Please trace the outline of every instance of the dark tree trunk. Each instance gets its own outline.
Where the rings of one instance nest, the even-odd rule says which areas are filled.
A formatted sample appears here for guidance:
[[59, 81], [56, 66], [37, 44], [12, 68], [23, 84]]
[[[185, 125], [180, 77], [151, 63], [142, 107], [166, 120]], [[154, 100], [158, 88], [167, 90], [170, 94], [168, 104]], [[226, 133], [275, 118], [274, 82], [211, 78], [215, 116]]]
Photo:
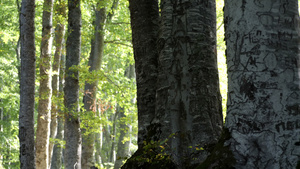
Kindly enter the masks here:
[[225, 0], [225, 31], [227, 47], [228, 83], [229, 81], [226, 126], [231, 134], [231, 138], [226, 144], [230, 146], [236, 160], [235, 168], [295, 168], [299, 160], [300, 152], [299, 140], [300, 136], [300, 120], [299, 105], [300, 101], [299, 80], [299, 25], [298, 0], [249, 1], [243, 0]]
[[35, 27], [34, 28], [35, 8], [35, 0], [22, 0], [22, 3], [20, 19], [21, 27], [20, 25], [21, 39], [21, 66], [20, 99], [19, 127], [20, 154], [20, 169], [35, 169], [35, 156], [34, 133], [34, 106], [35, 102], [34, 98], [35, 88], [35, 60], [36, 62], [35, 53], [35, 37], [34, 33]]
[[134, 51], [135, 67], [136, 72], [137, 94], [138, 118], [138, 147], [142, 149], [143, 143], [147, 138], [148, 133], [150, 128], [150, 122], [154, 119], [155, 111], [155, 102], [157, 74], [157, 63], [158, 55], [156, 41], [157, 43], [157, 38], [159, 26], [159, 19], [158, 0], [129, 0], [130, 6], [131, 23], [132, 31], [132, 39]]
[[217, 61], [216, 44], [216, 27], [215, 0], [205, 1], [190, 0], [184, 3], [180, 1], [163, 0], [161, 8], [161, 32], [159, 40], [160, 55], [159, 56], [159, 66], [156, 107], [156, 118], [161, 127], [161, 132], [159, 138], [164, 139], [168, 138], [171, 134], [175, 134], [170, 141], [170, 154], [178, 168], [184, 168], [204, 161], [208, 154], [208, 150], [197, 151], [197, 148], [216, 143], [221, 133], [223, 123], [221, 102], [221, 98], [219, 90]]
[[[198, 150], [212, 144], [216, 144], [221, 133], [223, 122], [221, 100], [219, 89], [216, 46], [216, 26], [215, 1], [200, 1], [194, 0], [190, 1], [164, 0], [161, 1], [161, 17], [160, 34], [157, 36], [158, 22], [157, 2], [153, 1], [135, 1], [131, 0], [130, 5], [134, 51], [136, 63], [139, 128], [139, 145], [144, 141], [152, 140], [161, 142], [167, 140], [164, 150], [173, 161], [162, 160], [162, 163], [156, 161], [153, 166], [163, 166], [171, 168], [187, 168], [200, 163], [204, 161], [209, 154], [208, 149]], [[134, 157], [142, 156], [144, 150], [139, 147], [138, 153]], [[125, 165], [124, 168], [136, 167], [140, 167], [138, 163], [132, 165]], [[150, 167], [146, 165], [142, 167]]]
[[66, 72], [64, 92], [65, 94], [65, 106], [67, 111], [65, 117], [65, 126], [64, 137], [66, 141], [65, 152], [64, 160], [66, 169], [81, 169], [81, 136], [80, 132], [79, 109], [79, 88], [78, 69], [70, 67], [75, 66], [79, 65], [81, 50], [80, 52], [81, 42], [81, 17], [80, 0], [68, 0], [68, 7], [69, 11], [68, 16], [68, 34], [66, 46]]

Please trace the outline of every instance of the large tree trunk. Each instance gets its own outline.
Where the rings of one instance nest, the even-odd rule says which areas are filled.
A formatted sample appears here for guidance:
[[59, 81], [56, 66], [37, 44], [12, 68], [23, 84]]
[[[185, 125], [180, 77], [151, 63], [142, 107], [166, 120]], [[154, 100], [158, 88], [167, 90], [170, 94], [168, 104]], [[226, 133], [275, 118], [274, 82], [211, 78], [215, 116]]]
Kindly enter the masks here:
[[64, 137], [66, 141], [64, 161], [65, 163], [65, 169], [80, 169], [81, 167], [80, 160], [81, 162], [81, 135], [80, 131], [79, 110], [79, 84], [78, 69], [70, 67], [74, 66], [78, 66], [80, 60], [81, 32], [81, 15], [80, 0], [68, 0], [68, 7], [69, 11], [68, 16], [68, 36], [66, 46], [66, 72], [64, 92], [65, 94], [65, 106], [67, 111], [65, 117], [65, 128]]
[[137, 94], [138, 118], [138, 145], [141, 149], [143, 145], [143, 141], [152, 139], [147, 137], [149, 130], [156, 130], [151, 128], [150, 124], [154, 117], [155, 109], [155, 104], [157, 73], [157, 62], [158, 54], [156, 45], [159, 26], [159, 15], [158, 0], [129, 0], [130, 6], [131, 23], [132, 31], [132, 39], [134, 51], [135, 67], [136, 72]]
[[40, 59], [41, 57], [40, 66], [40, 84], [39, 91], [38, 114], [37, 122], [36, 145], [36, 168], [43, 168], [48, 169], [49, 160], [49, 141], [50, 131], [51, 109], [51, 98], [52, 94], [51, 81], [51, 62], [52, 34], [51, 36], [52, 30], [52, 18], [53, 4], [53, 0], [45, 0], [43, 7], [43, 13], [42, 24], [43, 28], [42, 31], [41, 52]]
[[[56, 50], [54, 56], [52, 72], [53, 72], [52, 79], [52, 95], [53, 97], [51, 107], [51, 113], [50, 134], [50, 138], [54, 139], [56, 138], [57, 130], [57, 126], [58, 124], [57, 119], [59, 90], [59, 80], [61, 56], [62, 56], [63, 42], [64, 37], [65, 27], [64, 23], [57, 23], [56, 27], [55, 36], [55, 42]], [[57, 6], [56, 4], [57, 11], [58, 11], [60, 15], [59, 16], [65, 17], [66, 11], [66, 7], [64, 1], [60, 0]], [[49, 146], [49, 165], [50, 167], [52, 155], [54, 143], [50, 141]]]
[[20, 98], [19, 126], [20, 155], [20, 169], [35, 169], [35, 156], [34, 133], [34, 106], [35, 102], [34, 98], [35, 88], [35, 39], [34, 31], [35, 29], [34, 25], [35, 11], [35, 0], [22, 0], [22, 3], [20, 19], [21, 27], [20, 25], [21, 39], [21, 65]]
[[299, 80], [299, 25], [298, 0], [249, 1], [243, 0], [225, 0], [225, 22], [227, 50], [228, 78], [229, 84], [227, 109], [226, 126], [231, 134], [231, 138], [227, 143], [230, 147], [236, 160], [235, 168], [296, 168], [300, 153], [299, 141], [300, 135], [300, 120], [299, 105], [300, 101]]
[[[94, 38], [92, 41], [91, 47], [91, 51], [88, 65], [90, 66], [89, 71], [91, 72], [100, 70], [103, 55], [104, 45], [104, 26], [106, 15], [106, 10], [104, 6], [100, 9], [96, 8], [95, 11], [96, 18], [95, 21], [95, 27]], [[95, 133], [93, 133], [89, 132], [88, 134], [84, 134], [85, 132], [90, 126], [86, 123], [84, 128], [82, 130], [83, 135], [82, 140], [83, 141], [82, 148], [82, 168], [84, 169], [88, 169], [93, 166], [94, 166], [95, 161], [94, 160], [94, 151]], [[95, 106], [98, 81], [99, 80], [95, 80], [95, 81], [90, 83], [86, 82], [85, 85], [84, 106], [85, 110], [89, 113], [97, 111], [96, 110], [96, 104]], [[99, 6], [99, 4], [96, 5]]]
[[216, 143], [221, 133], [223, 121], [222, 115], [221, 98], [219, 90], [217, 62], [216, 43], [216, 27], [215, 4], [215, 0], [203, 1], [192, 0], [184, 2], [178, 1], [162, 0], [161, 28], [161, 32], [159, 40], [159, 46], [160, 50], [159, 63], [158, 84], [156, 108], [156, 118], [161, 127], [161, 132], [157, 136], [163, 140], [167, 138], [172, 134], [176, 134], [170, 141], [170, 154], [178, 168], [184, 168], [201, 162], [205, 160], [208, 154], [208, 150], [197, 151], [197, 148]]
[[[62, 153], [63, 149], [63, 145], [59, 143], [58, 143], [54, 145], [52, 158], [51, 163], [51, 169], [61, 169], [62, 167], [62, 158], [63, 154]], [[64, 69], [65, 63], [65, 58], [63, 54], [61, 56], [60, 70], [59, 77], [59, 97], [62, 98], [63, 94], [64, 77], [65, 67]], [[63, 131], [64, 127], [63, 122], [64, 122], [63, 117], [63, 112], [60, 108], [59, 111], [59, 116], [57, 122], [57, 132], [56, 139], [61, 140], [63, 140], [64, 130]], [[61, 108], [62, 107], [63, 103], [60, 102], [59, 104]]]

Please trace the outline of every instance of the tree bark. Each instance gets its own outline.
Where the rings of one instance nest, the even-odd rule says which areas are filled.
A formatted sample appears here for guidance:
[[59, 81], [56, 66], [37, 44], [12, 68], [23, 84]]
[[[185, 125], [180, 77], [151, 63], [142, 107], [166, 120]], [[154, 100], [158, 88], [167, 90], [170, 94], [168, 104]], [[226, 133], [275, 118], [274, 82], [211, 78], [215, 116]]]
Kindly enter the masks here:
[[[139, 148], [143, 148], [143, 141], [146, 141], [148, 133], [151, 127], [150, 126], [151, 122], [154, 118], [155, 106], [156, 87], [157, 75], [157, 61], [158, 55], [156, 42], [159, 28], [159, 15], [158, 0], [129, 0], [129, 4], [130, 12], [132, 32], [132, 39], [134, 51], [135, 67], [136, 72], [137, 94], [138, 118], [138, 144]], [[149, 141], [152, 138], [148, 138]]]
[[[50, 138], [54, 139], [56, 138], [58, 121], [57, 116], [58, 108], [59, 88], [59, 78], [61, 63], [60, 65], [61, 60], [63, 45], [63, 41], [64, 37], [65, 27], [64, 23], [59, 23], [56, 25], [55, 38], [55, 42], [56, 50], [54, 56], [52, 72], [53, 72], [52, 79], [52, 98], [53, 96], [51, 107], [51, 113], [50, 134]], [[64, 1], [59, 1], [59, 4], [55, 7], [58, 7], [57, 11], [59, 12], [61, 16], [66, 16], [66, 9]], [[53, 150], [54, 143], [50, 141], [49, 144], [49, 165], [50, 167]]]
[[20, 25], [21, 43], [21, 70], [20, 93], [20, 101], [19, 124], [19, 130], [20, 152], [20, 169], [35, 169], [35, 156], [34, 133], [34, 106], [35, 102], [34, 98], [35, 88], [35, 39], [34, 31], [35, 29], [34, 25], [35, 11], [35, 0], [22, 0], [22, 3], [20, 19], [21, 27]]
[[[89, 71], [90, 72], [96, 71], [100, 70], [103, 56], [104, 44], [104, 25], [106, 17], [106, 11], [105, 7], [100, 8], [102, 9], [96, 8], [95, 11], [96, 18], [95, 21], [95, 26], [94, 39], [92, 40], [91, 47], [91, 51], [88, 65], [90, 66]], [[82, 168], [84, 169], [88, 169], [93, 166], [94, 166], [95, 160], [94, 162], [95, 133], [90, 133], [86, 135], [84, 134], [83, 134], [82, 155]], [[85, 110], [88, 112], [95, 112], [96, 110], [96, 96], [97, 90], [98, 80], [94, 80], [96, 81], [90, 83], [86, 82], [85, 85], [84, 106]], [[82, 129], [82, 133], [85, 133], [86, 129], [90, 127], [87, 123], [86, 123], [84, 128]], [[99, 4], [97, 4], [98, 8]]]
[[52, 29], [52, 18], [53, 4], [53, 0], [45, 0], [43, 7], [43, 13], [42, 24], [43, 28], [42, 31], [41, 52], [40, 59], [41, 57], [40, 68], [40, 83], [39, 92], [38, 115], [37, 122], [36, 145], [36, 168], [43, 168], [47, 169], [49, 164], [49, 141], [50, 131], [51, 109], [51, 98], [52, 94], [51, 81], [51, 61], [52, 35], [51, 37]]
[[161, 3], [161, 33], [158, 41], [160, 50], [159, 63], [158, 84], [156, 106], [156, 121], [161, 125], [160, 129], [162, 133], [157, 133], [158, 137], [163, 140], [175, 133], [174, 137], [170, 139], [170, 154], [174, 162], [178, 168], [183, 168], [203, 162], [206, 158], [209, 152], [206, 150], [198, 151], [197, 148], [202, 148], [207, 145], [216, 143], [221, 133], [223, 124], [221, 100], [219, 89], [216, 46], [216, 29], [215, 0], [200, 1], [195, 0], [185, 1], [179, 1], [163, 0]]
[[66, 141], [64, 161], [65, 167], [67, 169], [81, 169], [81, 135], [80, 131], [79, 110], [79, 88], [78, 69], [71, 66], [77, 66], [79, 65], [81, 50], [80, 52], [81, 42], [81, 17], [80, 0], [68, 0], [68, 7], [69, 11], [68, 16], [68, 36], [66, 46], [66, 72], [64, 92], [65, 94], [65, 107], [67, 111], [65, 115], [65, 128], [64, 137]]
[[296, 168], [299, 159], [300, 151], [299, 143], [300, 131], [300, 120], [299, 105], [300, 101], [299, 80], [299, 25], [298, 0], [251, 1], [241, 0], [225, 0], [225, 35], [227, 46], [228, 81], [229, 83], [227, 109], [226, 126], [231, 134], [231, 138], [225, 143], [230, 146], [236, 160], [235, 168]]

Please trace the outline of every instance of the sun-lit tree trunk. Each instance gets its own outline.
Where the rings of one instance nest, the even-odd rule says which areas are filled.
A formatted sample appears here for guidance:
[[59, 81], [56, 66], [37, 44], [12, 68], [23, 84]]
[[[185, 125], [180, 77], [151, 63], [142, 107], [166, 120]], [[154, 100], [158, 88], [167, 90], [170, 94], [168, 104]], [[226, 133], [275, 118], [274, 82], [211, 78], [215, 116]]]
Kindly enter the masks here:
[[19, 125], [20, 156], [20, 169], [35, 169], [35, 156], [34, 133], [34, 107], [35, 101], [34, 97], [35, 89], [35, 37], [34, 32], [35, 28], [34, 24], [35, 12], [35, 0], [22, 0], [20, 20], [20, 24], [21, 50], [21, 63], [20, 100]]
[[[94, 38], [92, 39], [91, 50], [88, 66], [90, 66], [89, 71], [91, 72], [100, 70], [103, 56], [104, 44], [104, 25], [106, 17], [106, 10], [104, 6], [99, 9], [100, 4], [97, 4], [97, 8], [95, 10], [95, 27]], [[93, 166], [95, 162], [94, 159], [95, 136], [95, 133], [84, 134], [86, 130], [90, 127], [86, 122], [85, 127], [81, 129], [83, 134], [82, 139], [82, 169], [88, 169]], [[94, 112], [94, 116], [97, 109], [96, 106], [96, 96], [97, 90], [98, 80], [89, 83], [87, 82], [85, 83], [84, 106], [85, 110], [89, 113]]]
[[80, 130], [79, 109], [79, 84], [78, 69], [73, 67], [79, 65], [81, 50], [80, 51], [81, 43], [81, 15], [80, 0], [69, 0], [68, 3], [68, 35], [66, 45], [66, 53], [65, 84], [64, 89], [65, 107], [66, 109], [64, 131], [64, 137], [66, 141], [65, 149], [64, 158], [65, 169], [81, 169], [81, 134]]
[[42, 32], [41, 51], [40, 60], [41, 58], [40, 65], [40, 84], [39, 91], [38, 114], [37, 122], [36, 141], [36, 168], [43, 168], [47, 169], [49, 164], [49, 140], [50, 132], [51, 110], [51, 98], [52, 94], [51, 81], [51, 59], [52, 37], [52, 18], [53, 4], [53, 0], [44, 0], [43, 11], [42, 25], [43, 27]]
[[[62, 162], [63, 152], [62, 154], [63, 149], [63, 145], [58, 143], [54, 145], [51, 163], [51, 169], [61, 169], [62, 167]], [[61, 57], [59, 77], [59, 96], [57, 97], [62, 98], [63, 96], [64, 76], [65, 68], [65, 57], [63, 53], [61, 56]], [[63, 140], [64, 132], [64, 123], [63, 112], [60, 108], [58, 111], [57, 128], [57, 132], [56, 139], [61, 140]], [[62, 107], [63, 103], [61, 102], [59, 102], [60, 107]]]
[[[64, 21], [60, 21], [56, 26], [55, 31], [55, 44], [56, 50], [54, 55], [52, 71], [53, 72], [52, 77], [52, 96], [51, 113], [50, 134], [50, 139], [52, 139], [56, 138], [58, 121], [57, 116], [58, 109], [59, 87], [59, 78], [61, 63], [60, 65], [61, 59], [63, 46], [63, 42], [65, 30], [65, 25]], [[66, 16], [66, 6], [65, 1], [60, 0], [58, 4], [56, 6], [57, 10], [60, 15], [56, 18], [59, 20], [61, 15], [62, 17]], [[49, 165], [50, 167], [53, 150], [54, 143], [50, 141], [49, 144]]]
[[298, 0], [249, 1], [243, 0], [225, 0], [225, 35], [227, 46], [228, 82], [229, 81], [226, 125], [231, 135], [230, 139], [226, 144], [230, 146], [236, 160], [235, 168], [296, 168], [297, 163], [299, 163], [300, 149], [300, 118], [299, 107], [300, 101], [299, 78], [299, 25]]

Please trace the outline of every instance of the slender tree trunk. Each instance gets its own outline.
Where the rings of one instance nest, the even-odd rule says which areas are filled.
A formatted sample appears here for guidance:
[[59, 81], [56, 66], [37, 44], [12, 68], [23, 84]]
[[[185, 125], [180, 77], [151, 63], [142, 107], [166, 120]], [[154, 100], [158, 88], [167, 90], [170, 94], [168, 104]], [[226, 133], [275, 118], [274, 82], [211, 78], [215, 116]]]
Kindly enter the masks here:
[[[104, 45], [104, 26], [106, 15], [106, 11], [105, 7], [100, 8], [102, 9], [95, 9], [95, 13], [96, 17], [95, 22], [95, 29], [94, 38], [92, 41], [91, 47], [92, 47], [89, 60], [89, 64], [88, 64], [90, 67], [89, 71], [91, 72], [100, 70], [103, 55]], [[84, 169], [88, 169], [93, 166], [94, 166], [95, 161], [94, 160], [94, 151], [95, 133], [90, 133], [86, 135], [84, 134], [87, 128], [90, 126], [86, 123], [84, 128], [82, 130], [83, 135], [82, 140], [83, 138], [82, 151], [82, 168]], [[86, 82], [85, 84], [84, 107], [87, 112], [95, 112], [96, 110], [96, 104], [95, 106], [98, 81], [98, 80], [93, 81], [95, 82], [90, 83]], [[96, 5], [99, 6], [99, 4]]]
[[50, 132], [51, 110], [51, 98], [52, 94], [51, 81], [51, 57], [52, 39], [51, 35], [52, 31], [52, 18], [53, 4], [53, 0], [45, 0], [43, 7], [43, 13], [42, 24], [43, 28], [42, 33], [41, 51], [40, 74], [40, 84], [39, 91], [38, 114], [37, 122], [36, 145], [36, 167], [45, 169], [49, 168], [49, 140]]
[[[65, 27], [64, 23], [58, 23], [56, 27], [55, 43], [56, 49], [54, 56], [52, 73], [53, 71], [52, 80], [52, 84], [53, 96], [51, 108], [51, 113], [50, 134], [50, 138], [54, 139], [55, 137], [56, 139], [57, 129], [57, 117], [58, 107], [59, 87], [59, 83], [60, 65], [62, 53], [63, 41], [64, 37]], [[65, 15], [66, 11], [64, 1], [60, 1], [59, 6], [57, 11], [63, 15], [61, 16], [67, 16]], [[50, 167], [52, 155], [54, 143], [50, 141], [49, 146], [49, 165]]]
[[[63, 145], [61, 144], [55, 144], [53, 149], [53, 153], [51, 163], [51, 169], [61, 169], [62, 167], [62, 158], [63, 154], [62, 153], [63, 149]], [[62, 92], [63, 94], [64, 77], [65, 67], [64, 69], [65, 63], [65, 58], [63, 54], [62, 53], [61, 58], [59, 77], [59, 97], [62, 98], [63, 96]], [[63, 111], [60, 109], [59, 111], [57, 124], [57, 132], [56, 139], [61, 140], [63, 140], [64, 132], [64, 125]], [[63, 103], [59, 103], [61, 107], [63, 104]]]
[[19, 130], [20, 152], [20, 169], [35, 169], [35, 156], [34, 133], [34, 106], [35, 102], [34, 98], [35, 88], [35, 39], [34, 31], [35, 29], [34, 25], [35, 11], [35, 0], [22, 0], [22, 3], [20, 19], [21, 27], [20, 25], [21, 43], [21, 62], [20, 101], [19, 124]]
[[81, 169], [81, 135], [80, 131], [79, 110], [79, 87], [78, 70], [70, 67], [79, 65], [80, 58], [81, 34], [81, 17], [80, 0], [68, 0], [68, 7], [69, 11], [68, 16], [68, 36], [66, 46], [66, 72], [64, 92], [65, 94], [65, 106], [67, 110], [65, 117], [65, 128], [64, 137], [66, 141], [64, 161], [65, 163], [65, 169]]
[[116, 113], [114, 114], [112, 122], [113, 122], [113, 126], [111, 136], [112, 136], [111, 143], [110, 155], [109, 162], [114, 163], [115, 163], [116, 158], [116, 154], [115, 150], [116, 144], [115, 146], [116, 142], [116, 128], [118, 116], [120, 112], [116, 111]]
[[157, 73], [157, 61], [158, 55], [156, 43], [159, 26], [158, 25], [159, 19], [158, 0], [129, 0], [131, 17], [132, 37], [134, 52], [135, 63], [137, 90], [138, 121], [138, 145], [141, 149], [143, 145], [143, 141], [152, 139], [147, 137], [149, 130], [153, 130], [153, 132], [157, 132], [155, 130], [150, 124], [154, 117], [155, 108], [155, 104]]
[[230, 147], [236, 160], [235, 168], [295, 168], [299, 163], [300, 147], [299, 137], [300, 139], [300, 120], [299, 105], [300, 101], [299, 80], [299, 25], [298, 0], [249, 1], [243, 0], [225, 0], [225, 34], [227, 46], [228, 82], [229, 81], [226, 126], [231, 134], [231, 138], [227, 143]]

